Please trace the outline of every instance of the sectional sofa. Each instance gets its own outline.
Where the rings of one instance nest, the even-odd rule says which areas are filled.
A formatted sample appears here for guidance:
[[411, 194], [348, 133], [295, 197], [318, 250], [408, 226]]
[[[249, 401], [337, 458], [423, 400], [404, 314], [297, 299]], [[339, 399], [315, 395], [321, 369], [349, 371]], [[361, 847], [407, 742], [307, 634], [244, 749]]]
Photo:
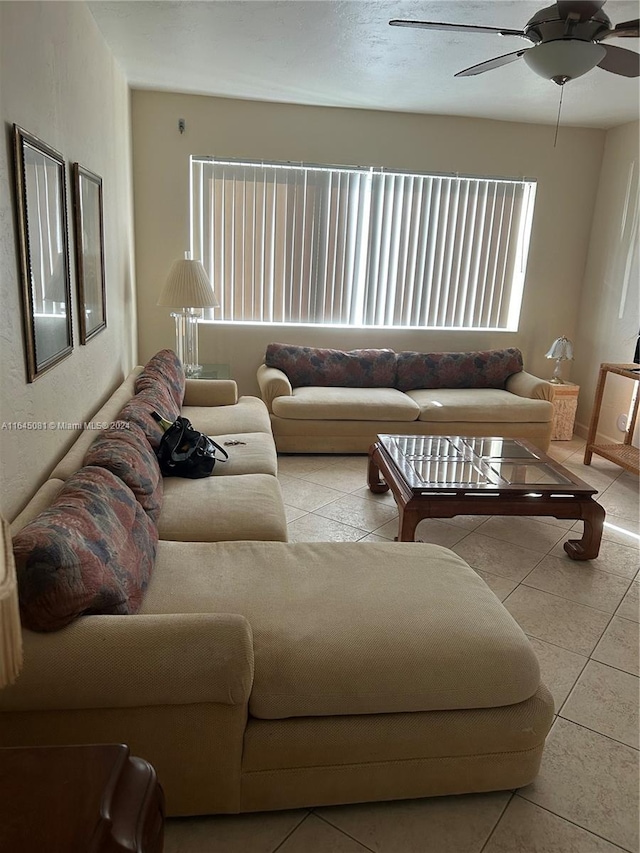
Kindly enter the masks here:
[[[527, 638], [488, 587], [462, 559], [444, 548], [420, 543], [287, 543], [285, 512], [276, 475], [276, 456], [266, 407], [258, 398], [238, 397], [234, 382], [185, 380], [174, 354], [165, 350], [130, 375], [91, 420], [107, 430], [85, 430], [9, 528], [3, 523], [1, 560], [15, 560], [19, 579], [25, 663], [16, 683], [0, 692], [0, 746], [123, 741], [154, 765], [166, 794], [168, 814], [181, 815], [261, 810], [514, 788], [529, 783], [536, 775], [553, 714], [552, 698], [540, 680], [538, 664]], [[211, 477], [197, 481], [161, 478], [153, 450], [161, 438], [152, 410], [171, 418], [181, 410], [196, 427], [229, 444], [230, 462], [217, 465]]]
[[365, 453], [379, 433], [403, 434], [519, 437], [527, 439], [544, 451], [548, 449], [552, 431], [552, 385], [524, 371], [521, 351], [514, 348], [494, 351], [437, 353], [395, 352], [389, 349], [344, 351], [274, 343], [267, 347], [264, 364], [259, 367], [257, 376], [262, 398], [268, 408], [277, 449], [282, 452]]

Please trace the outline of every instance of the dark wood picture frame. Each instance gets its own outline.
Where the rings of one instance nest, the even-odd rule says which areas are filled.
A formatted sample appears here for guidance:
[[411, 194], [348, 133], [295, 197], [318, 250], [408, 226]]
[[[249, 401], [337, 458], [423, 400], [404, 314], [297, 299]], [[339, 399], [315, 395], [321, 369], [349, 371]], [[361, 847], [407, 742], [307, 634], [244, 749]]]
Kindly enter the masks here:
[[85, 344], [106, 327], [106, 284], [104, 254], [104, 230], [102, 178], [76, 162], [72, 164], [74, 225], [80, 340], [81, 344]]
[[22, 297], [26, 356], [27, 380], [29, 384], [70, 354], [73, 348], [66, 198], [66, 175], [65, 162], [61, 154], [33, 135], [14, 124], [14, 144], [18, 234], [22, 285]]

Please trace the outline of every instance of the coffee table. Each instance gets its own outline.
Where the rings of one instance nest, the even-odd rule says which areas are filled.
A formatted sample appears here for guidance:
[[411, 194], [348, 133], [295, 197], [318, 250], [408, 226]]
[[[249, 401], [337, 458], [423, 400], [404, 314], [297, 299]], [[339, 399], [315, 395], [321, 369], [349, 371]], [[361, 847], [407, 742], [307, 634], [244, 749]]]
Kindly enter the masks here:
[[378, 435], [377, 440], [369, 449], [368, 484], [372, 492], [379, 493], [391, 489], [399, 509], [399, 541], [414, 541], [416, 525], [425, 518], [449, 518], [459, 515], [552, 516], [557, 518], [582, 520], [584, 524], [582, 539], [564, 542], [564, 550], [573, 560], [590, 560], [598, 556], [606, 511], [592, 498], [598, 491], [524, 439], [443, 436]]

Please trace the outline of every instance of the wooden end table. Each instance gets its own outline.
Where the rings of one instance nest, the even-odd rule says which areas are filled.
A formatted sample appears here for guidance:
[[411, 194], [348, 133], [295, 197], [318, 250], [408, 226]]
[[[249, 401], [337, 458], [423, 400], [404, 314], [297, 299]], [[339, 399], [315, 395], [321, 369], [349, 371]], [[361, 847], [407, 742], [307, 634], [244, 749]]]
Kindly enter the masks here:
[[606, 511], [592, 498], [597, 491], [524, 439], [483, 438], [445, 436], [377, 435], [377, 441], [369, 448], [368, 485], [372, 492], [392, 491], [399, 510], [399, 541], [414, 541], [417, 523], [426, 518], [449, 518], [459, 515], [547, 516], [582, 520], [584, 524], [582, 539], [564, 542], [564, 550], [573, 560], [590, 560], [598, 556]]
[[9, 853], [150, 853], [162, 853], [164, 832], [164, 797], [153, 767], [142, 759], [130, 756], [128, 748], [123, 744], [42, 747], [2, 748], [0, 754], [0, 850]]

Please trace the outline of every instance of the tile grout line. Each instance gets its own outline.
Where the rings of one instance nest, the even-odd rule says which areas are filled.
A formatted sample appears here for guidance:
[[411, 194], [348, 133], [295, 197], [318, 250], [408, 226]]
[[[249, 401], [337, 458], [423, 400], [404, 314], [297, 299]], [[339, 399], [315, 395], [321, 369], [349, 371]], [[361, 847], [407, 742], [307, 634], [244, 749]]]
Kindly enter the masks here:
[[324, 816], [320, 814], [313, 808], [312, 812], [314, 816], [321, 820], [329, 826], [336, 830], [361, 846], [370, 853], [377, 853], [375, 851], [363, 842], [333, 823]]
[[[583, 603], [585, 602], [575, 600], [543, 588], [534, 586], [531, 584], [527, 584], [526, 581], [529, 577], [531, 573], [519, 583], [530, 589], [534, 589], [541, 592], [545, 592], [575, 603], [581, 604], [599, 612], [605, 613], [609, 613], [609, 611]], [[619, 602], [615, 606], [611, 613], [612, 617], [616, 612], [630, 588], [633, 581], [630, 580]], [[625, 578], [620, 578], [620, 580], [629, 580]]]
[[518, 797], [531, 805], [535, 806], [560, 819], [610, 844], [619, 850], [625, 853], [634, 853], [634, 852], [618, 844], [605, 836], [601, 835], [562, 815], [558, 814], [547, 807], [534, 802], [528, 799], [520, 793], [520, 789], [515, 791], [515, 796]]
[[300, 827], [308, 818], [312, 814], [311, 810], [307, 810], [307, 812], [301, 819], [285, 836], [271, 851], [270, 853], [276, 853], [285, 843]]
[[[556, 719], [560, 716], [562, 710], [566, 704], [573, 692], [579, 680], [584, 672], [590, 661], [590, 658], [587, 658], [581, 668], [576, 678], [570, 688], [565, 699], [557, 710], [554, 715]], [[554, 702], [555, 705], [555, 699]]]
[[492, 829], [490, 831], [488, 835], [478, 853], [483, 853], [488, 845], [496, 830], [498, 826], [502, 820], [509, 806], [513, 800], [515, 795], [515, 791], [511, 789], [510, 795], [504, 807]]
[[[564, 721], [580, 727], [586, 730], [606, 738], [611, 741], [640, 753], [640, 747], [635, 747], [631, 745], [591, 727], [563, 716], [560, 711], [554, 716]], [[565, 705], [567, 700], [564, 701], [563, 706]]]
[[[611, 617], [615, 616], [615, 611], [611, 612], [597, 608], [579, 601], [574, 600], [553, 592], [528, 585], [523, 581], [518, 584], [518, 587], [509, 595], [512, 595], [516, 591], [519, 586], [524, 586], [535, 591], [544, 593], [576, 605], [590, 609], [597, 613], [601, 613]], [[630, 581], [630, 584], [623, 596], [627, 593], [630, 586], [633, 581]], [[616, 606], [616, 611], [622, 601], [622, 599]], [[617, 617], [621, 619], [626, 617]], [[626, 620], [632, 622], [634, 620]], [[605, 631], [608, 626], [608, 622]]]
[[565, 722], [596, 734], [601, 737], [627, 748], [631, 749], [636, 752], [640, 752], [640, 748], [635, 748], [604, 733], [590, 728], [583, 724], [561, 716], [560, 712], [555, 712], [552, 729], [560, 718], [564, 722]]

